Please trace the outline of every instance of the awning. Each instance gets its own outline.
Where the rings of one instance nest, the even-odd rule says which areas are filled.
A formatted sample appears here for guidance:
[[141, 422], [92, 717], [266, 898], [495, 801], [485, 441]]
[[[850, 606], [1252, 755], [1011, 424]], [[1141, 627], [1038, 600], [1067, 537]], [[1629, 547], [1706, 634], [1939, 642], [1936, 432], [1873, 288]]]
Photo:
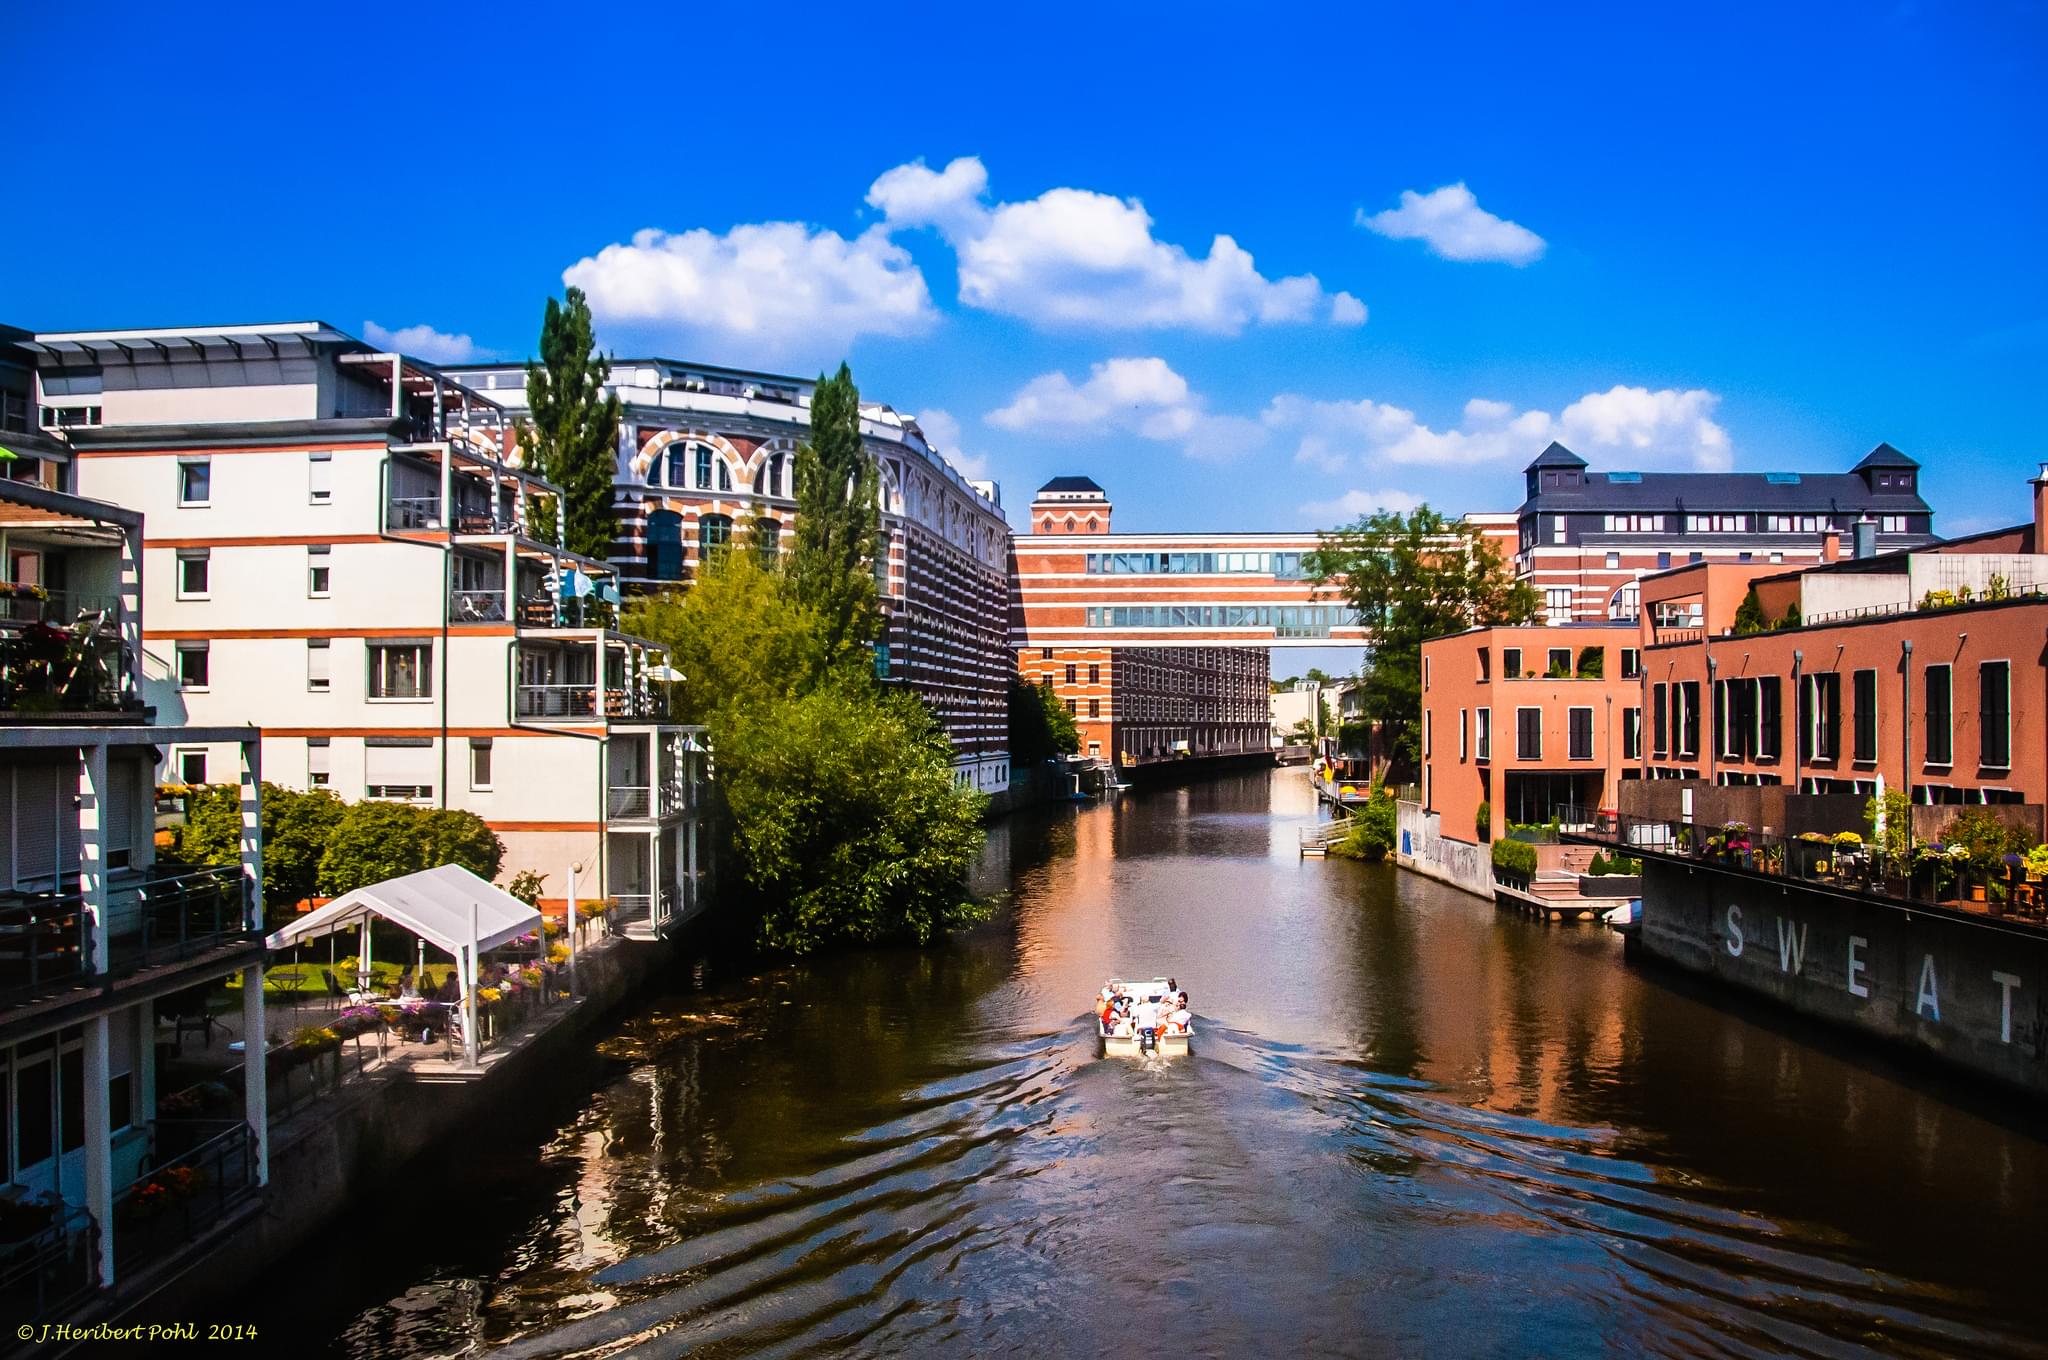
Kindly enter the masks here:
[[541, 912], [458, 865], [445, 865], [360, 888], [336, 899], [269, 936], [265, 943], [271, 951], [356, 926], [369, 915], [395, 923], [452, 955], [472, 946], [481, 954], [541, 929]]

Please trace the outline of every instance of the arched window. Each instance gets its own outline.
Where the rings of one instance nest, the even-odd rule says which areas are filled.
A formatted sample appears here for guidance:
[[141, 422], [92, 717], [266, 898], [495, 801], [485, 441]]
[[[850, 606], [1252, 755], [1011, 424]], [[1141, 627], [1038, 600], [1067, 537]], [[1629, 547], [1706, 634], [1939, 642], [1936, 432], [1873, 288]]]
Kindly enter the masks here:
[[688, 446], [678, 442], [669, 444], [665, 450], [667, 475], [665, 485], [679, 490], [687, 487], [687, 454]]
[[648, 573], [650, 579], [661, 581], [675, 581], [683, 579], [682, 517], [673, 511], [658, 510], [649, 515], [647, 529]]
[[780, 522], [774, 518], [762, 516], [754, 520], [754, 534], [757, 547], [764, 564], [773, 565], [779, 553]]
[[759, 490], [761, 494], [774, 497], [787, 497], [788, 491], [784, 481], [787, 463], [787, 456], [781, 453], [774, 453], [767, 458], [763, 470]]
[[733, 490], [729, 464], [722, 458], [714, 458], [716, 489], [721, 492], [729, 492]]
[[701, 517], [699, 521], [699, 561], [707, 559], [713, 550], [729, 542], [731, 537], [732, 522], [729, 516], [713, 514]]
[[1640, 611], [1638, 582], [1631, 582], [1616, 590], [1610, 599], [1609, 616], [1615, 619], [1633, 619], [1639, 616]]
[[698, 489], [707, 490], [712, 489], [712, 468], [716, 458], [714, 452], [708, 445], [694, 445], [695, 457], [695, 484]]

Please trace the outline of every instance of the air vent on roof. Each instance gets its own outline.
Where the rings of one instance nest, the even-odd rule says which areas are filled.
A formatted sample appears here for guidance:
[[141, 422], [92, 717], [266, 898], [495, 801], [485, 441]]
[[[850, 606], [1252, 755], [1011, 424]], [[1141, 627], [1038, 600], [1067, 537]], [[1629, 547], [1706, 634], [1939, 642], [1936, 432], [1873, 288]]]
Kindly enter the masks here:
[[1767, 484], [1784, 485], [1798, 485], [1801, 481], [1801, 474], [1789, 472], [1767, 472], [1763, 475]]
[[1639, 484], [1642, 480], [1642, 473], [1631, 471], [1618, 471], [1608, 473], [1607, 479], [1610, 484]]

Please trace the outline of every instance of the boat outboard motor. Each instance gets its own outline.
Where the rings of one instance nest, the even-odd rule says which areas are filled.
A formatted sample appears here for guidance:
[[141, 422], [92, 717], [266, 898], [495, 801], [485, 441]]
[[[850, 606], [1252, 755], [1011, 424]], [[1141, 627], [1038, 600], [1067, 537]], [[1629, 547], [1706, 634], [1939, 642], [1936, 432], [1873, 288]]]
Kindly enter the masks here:
[[1140, 1048], [1141, 1053], [1152, 1053], [1156, 1051], [1158, 1030], [1152, 1027], [1146, 1027], [1139, 1030]]

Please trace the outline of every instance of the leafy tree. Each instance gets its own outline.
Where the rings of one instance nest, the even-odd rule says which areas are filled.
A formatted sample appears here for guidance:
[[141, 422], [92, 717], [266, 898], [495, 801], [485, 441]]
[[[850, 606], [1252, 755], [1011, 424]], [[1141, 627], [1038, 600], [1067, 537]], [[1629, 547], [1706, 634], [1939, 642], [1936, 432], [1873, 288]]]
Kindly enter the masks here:
[[419, 834], [420, 812], [406, 804], [367, 800], [347, 807], [321, 859], [320, 876], [322, 891], [333, 897], [376, 882], [413, 873], [427, 867], [425, 839]]
[[1756, 589], [1752, 585], [1738, 605], [1732, 625], [1736, 634], [1752, 634], [1768, 630], [1771, 625], [1763, 609]]
[[618, 397], [605, 391], [610, 362], [596, 350], [591, 312], [582, 290], [570, 287], [563, 302], [547, 299], [540, 339], [540, 361], [527, 364], [527, 397], [531, 420], [521, 436], [529, 466], [561, 487], [565, 522], [561, 541], [572, 551], [602, 560], [611, 553], [613, 529], [612, 502], [621, 414]]
[[502, 862], [505, 846], [483, 819], [473, 812], [454, 809], [435, 809], [419, 813], [418, 834], [422, 843], [422, 859], [426, 868], [450, 863], [460, 865], [488, 882], [495, 879]]
[[907, 937], [920, 941], [983, 914], [965, 893], [965, 875], [984, 838], [979, 822], [983, 798], [957, 790], [951, 779], [951, 748], [920, 702], [908, 694], [843, 683], [825, 685], [798, 697], [775, 696], [727, 705], [711, 718], [721, 787], [732, 816], [745, 875], [755, 900], [759, 938], [768, 947], [802, 954], [830, 941], [868, 942]]
[[[790, 695], [812, 687], [834, 668], [818, 613], [795, 599], [774, 570], [753, 552], [722, 552], [711, 558], [687, 592], [668, 590], [627, 603], [623, 629], [667, 646], [671, 666], [684, 676], [675, 686], [673, 704], [678, 721], [705, 722], [720, 705], [742, 696]], [[841, 656], [839, 664], [848, 676], [866, 666], [865, 658], [856, 653]]]
[[1079, 750], [1079, 735], [1073, 717], [1047, 687], [1037, 686], [1013, 676], [1008, 693], [1009, 747], [1014, 765], [1029, 768], [1061, 753], [1073, 754]]
[[1581, 650], [1577, 659], [1576, 673], [1581, 678], [1603, 678], [1605, 649], [1601, 647], [1589, 646]]
[[[319, 891], [319, 866], [327, 842], [345, 807], [340, 799], [326, 790], [303, 792], [267, 782], [263, 784], [261, 818], [264, 858], [264, 890], [267, 909], [283, 909], [314, 895]], [[189, 864], [232, 865], [240, 861], [241, 809], [238, 785], [211, 785], [195, 791], [189, 799], [186, 822], [178, 830], [175, 851], [179, 859]]]
[[1382, 862], [1395, 846], [1397, 829], [1397, 808], [1395, 798], [1382, 786], [1375, 786], [1363, 808], [1355, 815], [1352, 826], [1339, 847], [1346, 856], [1369, 862]]
[[1305, 557], [1304, 570], [1320, 587], [1334, 587], [1358, 614], [1373, 637], [1371, 665], [1359, 683], [1363, 718], [1378, 726], [1397, 765], [1412, 773], [1419, 761], [1420, 655], [1423, 641], [1471, 627], [1528, 622], [1540, 611], [1540, 599], [1529, 584], [1518, 581], [1476, 527], [1447, 518], [1424, 504], [1408, 514], [1381, 510], [1319, 537], [1319, 547]]
[[877, 468], [860, 435], [858, 391], [846, 364], [834, 376], [821, 377], [814, 390], [810, 410], [811, 437], [799, 446], [795, 457], [796, 529], [788, 570], [795, 599], [818, 614], [828, 655], [836, 660], [853, 651], [867, 651], [880, 633], [881, 616], [874, 564], [880, 539]]
[[546, 876], [538, 871], [527, 869], [515, 874], [505, 886], [506, 893], [530, 906], [538, 906], [542, 896]]

